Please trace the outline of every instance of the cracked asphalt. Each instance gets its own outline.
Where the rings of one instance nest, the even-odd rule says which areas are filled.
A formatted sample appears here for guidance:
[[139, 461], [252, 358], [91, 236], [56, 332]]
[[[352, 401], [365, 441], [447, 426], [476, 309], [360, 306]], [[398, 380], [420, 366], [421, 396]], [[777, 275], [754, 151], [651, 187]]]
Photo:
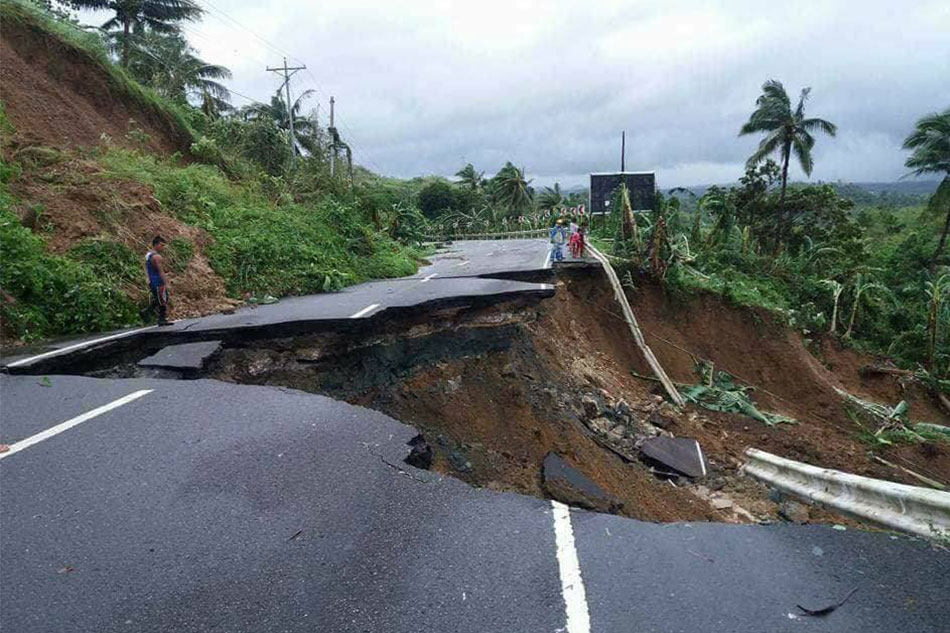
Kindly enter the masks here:
[[[16, 445], [27, 438], [42, 438], [19, 451], [0, 455], [0, 630], [14, 632], [173, 632], [433, 631], [460, 632], [583, 631], [565, 617], [566, 586], [549, 501], [477, 488], [403, 463], [415, 430], [378, 412], [291, 389], [228, 384], [210, 380], [117, 380], [67, 376], [0, 375], [0, 443]], [[950, 557], [946, 550], [906, 537], [817, 526], [736, 526], [721, 524], [656, 524], [574, 510], [570, 517], [591, 632], [943, 632], [950, 617]], [[856, 590], [846, 604], [825, 617], [806, 617], [795, 604], [818, 609]], [[474, 270], [495, 263], [496, 252], [486, 245], [468, 250]], [[87, 419], [78, 418], [136, 392], [148, 393]], [[432, 272], [458, 266], [450, 257], [407, 283], [419, 284]]]

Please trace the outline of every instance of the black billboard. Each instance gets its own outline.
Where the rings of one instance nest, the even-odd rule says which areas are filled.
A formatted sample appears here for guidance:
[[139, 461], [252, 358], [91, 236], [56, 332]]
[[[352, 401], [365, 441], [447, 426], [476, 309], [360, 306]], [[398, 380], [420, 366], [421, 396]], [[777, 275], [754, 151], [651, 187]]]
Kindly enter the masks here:
[[625, 183], [630, 193], [631, 204], [634, 211], [649, 210], [655, 210], [656, 192], [655, 172], [617, 172], [615, 173], [599, 173], [590, 175], [590, 186], [589, 213], [594, 214], [600, 214], [611, 211], [609, 204], [616, 190], [620, 187], [621, 183]]

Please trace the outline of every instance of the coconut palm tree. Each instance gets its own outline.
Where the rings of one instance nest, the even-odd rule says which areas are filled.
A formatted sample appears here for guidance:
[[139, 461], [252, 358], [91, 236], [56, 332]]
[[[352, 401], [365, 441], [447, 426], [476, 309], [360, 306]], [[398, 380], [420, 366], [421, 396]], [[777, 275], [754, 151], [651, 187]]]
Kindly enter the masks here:
[[530, 181], [525, 179], [524, 168], [518, 168], [508, 161], [505, 166], [492, 178], [492, 194], [495, 201], [510, 212], [524, 210], [531, 206], [533, 198], [533, 190], [530, 186]]
[[913, 170], [911, 174], [917, 176], [930, 173], [945, 174], [943, 179], [928, 203], [928, 210], [936, 213], [947, 212], [941, 237], [930, 264], [931, 273], [935, 268], [938, 260], [945, 249], [950, 228], [950, 107], [940, 113], [931, 113], [917, 122], [915, 129], [904, 141], [903, 148], [913, 152], [904, 165]]
[[544, 187], [543, 191], [538, 195], [537, 202], [540, 208], [555, 208], [563, 205], [565, 201], [565, 197], [560, 187], [559, 183], [556, 182], [553, 187]]
[[81, 8], [112, 11], [115, 15], [101, 25], [101, 29], [113, 34], [120, 62], [124, 66], [128, 66], [132, 50], [133, 40], [147, 31], [168, 34], [178, 33], [180, 22], [197, 20], [204, 12], [193, 0], [70, 0], [70, 4], [75, 8]]
[[301, 148], [312, 154], [318, 151], [316, 141], [320, 136], [315, 119], [308, 117], [301, 116], [304, 101], [313, 94], [314, 90], [306, 90], [295, 100], [289, 111], [280, 89], [276, 94], [271, 97], [270, 104], [257, 103], [244, 107], [241, 112], [245, 120], [269, 120], [274, 122], [279, 129], [289, 133], [290, 125], [290, 116], [293, 116], [294, 131], [298, 147], [294, 150], [301, 155]]
[[457, 184], [464, 186], [474, 191], [480, 189], [484, 184], [484, 172], [478, 172], [470, 162], [454, 174], [458, 179]]
[[785, 200], [790, 159], [793, 151], [805, 175], [810, 176], [813, 168], [813, 159], [811, 153], [815, 143], [813, 132], [823, 132], [834, 138], [838, 129], [835, 125], [821, 118], [805, 118], [804, 107], [811, 89], [806, 87], [801, 91], [796, 109], [792, 110], [790, 99], [781, 82], [769, 79], [762, 86], [762, 93], [756, 101], [756, 109], [740, 130], [739, 136], [756, 133], [766, 133], [757, 149], [747, 161], [747, 167], [753, 167], [764, 161], [777, 150], [780, 154], [781, 168], [781, 179], [779, 237], [784, 230]]
[[180, 34], [166, 35], [150, 31], [135, 40], [129, 60], [129, 71], [142, 83], [151, 86], [175, 101], [184, 102], [190, 97], [196, 99], [207, 114], [214, 116], [232, 109], [229, 90], [217, 80], [232, 78], [230, 70], [222, 66], [207, 63], [196, 56], [196, 52]]

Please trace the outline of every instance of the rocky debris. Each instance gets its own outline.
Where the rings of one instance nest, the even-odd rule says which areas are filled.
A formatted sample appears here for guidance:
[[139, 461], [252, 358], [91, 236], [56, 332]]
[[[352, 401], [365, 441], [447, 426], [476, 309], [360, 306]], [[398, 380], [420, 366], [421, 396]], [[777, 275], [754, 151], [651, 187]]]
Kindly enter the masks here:
[[606, 435], [613, 428], [614, 424], [612, 421], [605, 417], [597, 417], [588, 421], [588, 426], [595, 432]]
[[566, 504], [606, 513], [617, 513], [623, 506], [622, 502], [604, 491], [596, 484], [570, 465], [555, 453], [549, 452], [544, 460], [542, 470], [542, 481], [544, 491], [552, 498]]
[[429, 470], [431, 466], [433, 458], [433, 450], [421, 433], [413, 438], [407, 443], [411, 448], [409, 455], [404, 460], [406, 464], [424, 470]]
[[718, 510], [722, 510], [731, 508], [736, 504], [731, 499], [724, 497], [719, 497], [709, 500], [712, 507]]
[[588, 394], [581, 397], [581, 406], [586, 419], [591, 420], [599, 418], [603, 412], [603, 403], [597, 400], [594, 396]]
[[642, 453], [650, 459], [664, 466], [690, 477], [704, 477], [707, 471], [704, 457], [697, 440], [688, 438], [675, 438], [659, 436], [645, 440], [640, 446]]
[[665, 430], [669, 430], [675, 424], [675, 420], [673, 418], [663, 414], [659, 408], [657, 408], [650, 412], [649, 416], [647, 418], [648, 423], [654, 426]]
[[210, 359], [220, 351], [222, 345], [220, 340], [199, 342], [174, 345], [163, 348], [159, 352], [137, 362], [140, 367], [178, 370], [188, 372], [197, 372], [204, 368]]
[[804, 524], [809, 522], [810, 518], [808, 507], [803, 504], [791, 499], [786, 499], [779, 504], [778, 513], [780, 517], [787, 521], [799, 524]]
[[446, 456], [452, 468], [461, 473], [471, 473], [473, 469], [471, 462], [467, 460], [466, 456], [459, 450], [453, 450]]

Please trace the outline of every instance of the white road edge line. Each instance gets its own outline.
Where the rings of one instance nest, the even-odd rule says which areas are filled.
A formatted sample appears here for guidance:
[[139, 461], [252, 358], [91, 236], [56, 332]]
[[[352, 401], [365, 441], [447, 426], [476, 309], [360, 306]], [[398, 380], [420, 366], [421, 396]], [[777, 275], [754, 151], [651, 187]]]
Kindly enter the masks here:
[[556, 549], [566, 615], [566, 633], [590, 633], [590, 622], [588, 606], [572, 529], [569, 507], [557, 501], [552, 500], [553, 516], [556, 544]]
[[420, 283], [424, 283], [429, 281], [436, 276], [437, 276], [438, 273], [432, 273], [422, 279]]
[[124, 405], [152, 392], [154, 390], [148, 389], [134, 392], [107, 404], [75, 417], [11, 445], [8, 451], [0, 454], [0, 459], [4, 459], [33, 445], [50, 438], [84, 422]]
[[33, 362], [34, 361], [63, 354], [73, 350], [94, 345], [95, 344], [128, 336], [157, 327], [153, 325], [92, 340], [79, 343], [13, 362], [6, 365], [8, 367], [15, 367]]
[[468, 261], [464, 261], [455, 265], [455, 267], [459, 267], [467, 265], [471, 262], [467, 260]]
[[354, 318], [359, 318], [369, 313], [378, 308], [380, 304], [371, 304], [352, 315], [348, 318], [356, 319]]

